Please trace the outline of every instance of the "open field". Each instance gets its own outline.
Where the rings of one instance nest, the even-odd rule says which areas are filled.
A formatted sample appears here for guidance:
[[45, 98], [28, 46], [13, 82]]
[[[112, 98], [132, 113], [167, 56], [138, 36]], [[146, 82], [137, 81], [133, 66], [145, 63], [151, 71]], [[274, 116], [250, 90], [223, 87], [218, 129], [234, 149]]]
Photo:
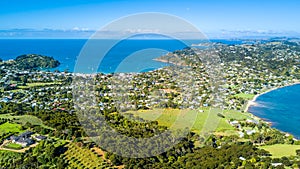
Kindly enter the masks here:
[[252, 118], [251, 115], [252, 114], [246, 113], [242, 113], [235, 110], [225, 110], [224, 113], [223, 113], [226, 118], [226, 119], [243, 120], [251, 118], [250, 119]]
[[44, 83], [40, 82], [35, 82], [37, 83], [26, 83], [26, 86], [18, 86], [19, 89], [28, 89], [32, 87], [36, 87], [49, 86], [57, 84], [62, 84], [58, 82], [42, 82]]
[[270, 152], [274, 158], [279, 158], [284, 156], [288, 157], [289, 156], [295, 156], [296, 154], [296, 150], [300, 150], [300, 145], [293, 145], [281, 144], [277, 144], [275, 145], [261, 146], [260, 148]]
[[59, 82], [38, 82], [34, 83], [28, 83], [24, 86], [19, 86], [15, 89], [9, 91], [14, 93], [17, 92], [22, 92], [22, 90], [30, 89], [30, 88], [34, 87], [38, 87], [49, 86], [53, 85], [62, 84]]
[[23, 124], [23, 125], [27, 123], [27, 122], [33, 125], [41, 125], [39, 126], [46, 128], [51, 129], [53, 128], [44, 125], [41, 119], [38, 118], [34, 116], [30, 115], [14, 116], [13, 116], [10, 114], [0, 114], [0, 118], [13, 120], [13, 121]]
[[241, 94], [237, 94], [234, 96], [241, 98], [249, 100], [253, 99], [255, 96], [254, 94], [250, 94], [240, 93]]
[[21, 125], [17, 124], [13, 124], [13, 123], [6, 122], [6, 123], [0, 125], [0, 134], [11, 132], [15, 133], [19, 133], [22, 132]]
[[[157, 109], [149, 110], [131, 111], [125, 112], [140, 117], [146, 120], [152, 120], [150, 121], [157, 120], [159, 124], [159, 125], [166, 126], [169, 128], [175, 129], [180, 128], [184, 128], [190, 125], [192, 126], [190, 131], [193, 131], [197, 133], [213, 131], [223, 131], [230, 130], [234, 133], [235, 132], [233, 127], [226, 121], [228, 119], [218, 117], [214, 111], [219, 111], [217, 110], [212, 110], [209, 108], [205, 108], [202, 113], [198, 110], [190, 110], [168, 109]], [[194, 122], [194, 124], [190, 123]]]

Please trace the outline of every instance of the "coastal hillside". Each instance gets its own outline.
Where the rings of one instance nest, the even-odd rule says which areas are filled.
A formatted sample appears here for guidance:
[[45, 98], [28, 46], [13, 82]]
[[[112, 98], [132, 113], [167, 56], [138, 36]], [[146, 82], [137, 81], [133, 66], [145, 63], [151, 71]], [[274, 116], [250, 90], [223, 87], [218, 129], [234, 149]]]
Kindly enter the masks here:
[[27, 55], [23, 55], [16, 57], [16, 59], [12, 61], [11, 60], [9, 61], [3, 62], [4, 66], [11, 66], [16, 68], [20, 70], [29, 70], [36, 69], [41, 68], [39, 69], [51, 68], [55, 68], [59, 66], [60, 64], [60, 62], [52, 57], [42, 55], [34, 54], [25, 54]]
[[26, 69], [43, 68], [54, 68], [60, 65], [60, 62], [52, 57], [40, 55], [34, 54], [26, 54], [28, 55], [23, 55], [19, 56], [15, 59], [15, 63], [18, 68], [21, 69]]

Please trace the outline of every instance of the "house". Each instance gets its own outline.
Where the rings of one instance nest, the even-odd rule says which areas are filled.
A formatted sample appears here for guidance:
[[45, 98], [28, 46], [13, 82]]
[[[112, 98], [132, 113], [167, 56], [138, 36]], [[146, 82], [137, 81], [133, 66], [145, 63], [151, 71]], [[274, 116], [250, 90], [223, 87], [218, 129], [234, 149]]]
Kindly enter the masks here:
[[34, 132], [28, 131], [27, 131], [23, 133], [18, 136], [11, 136], [10, 139], [12, 142], [13, 143], [19, 144], [23, 147], [24, 147], [34, 144], [34, 140], [33, 140], [30, 138], [33, 133]]
[[37, 141], [41, 141], [47, 139], [47, 137], [46, 136], [38, 135], [39, 136], [35, 136], [35, 138]]
[[231, 121], [230, 124], [235, 127], [237, 128], [241, 128], [241, 126], [239, 122], [235, 120], [233, 121]]
[[245, 158], [241, 156], [242, 157], [239, 157], [240, 160], [245, 161], [246, 159]]
[[34, 140], [33, 140], [30, 138], [25, 138], [21, 137], [14, 142], [14, 143], [19, 144], [23, 147], [26, 147], [30, 145], [34, 144]]
[[244, 133], [240, 131], [241, 132], [238, 132], [240, 138], [243, 138], [244, 137]]
[[246, 121], [247, 123], [251, 123], [258, 124], [259, 122], [255, 120], [251, 119], [247, 119]]
[[34, 132], [28, 131], [25, 132], [19, 135], [20, 137], [29, 138], [30, 138], [33, 133], [34, 135]]
[[254, 130], [248, 130], [246, 131], [247, 135], [251, 135], [257, 132]]
[[280, 166], [283, 164], [281, 163], [271, 163], [271, 165], [275, 167]]

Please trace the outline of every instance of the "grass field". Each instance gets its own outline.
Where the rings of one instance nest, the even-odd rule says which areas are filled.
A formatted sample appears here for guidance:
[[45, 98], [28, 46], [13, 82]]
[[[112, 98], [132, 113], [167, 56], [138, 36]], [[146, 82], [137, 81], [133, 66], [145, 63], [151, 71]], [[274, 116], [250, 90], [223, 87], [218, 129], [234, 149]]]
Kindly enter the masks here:
[[24, 148], [20, 145], [15, 143], [9, 143], [5, 145], [5, 148], [13, 149], [18, 150]]
[[275, 145], [261, 146], [260, 148], [270, 152], [274, 158], [279, 158], [285, 156], [295, 156], [296, 154], [296, 150], [300, 149], [300, 145], [293, 145], [281, 144], [277, 144]]
[[48, 86], [56, 84], [62, 84], [58, 82], [42, 82], [44, 83], [40, 82], [35, 82], [37, 83], [27, 83], [26, 86], [18, 86], [19, 89], [27, 89], [33, 87], [37, 87]]
[[226, 119], [218, 117], [216, 112], [220, 110], [212, 110], [208, 108], [207, 109], [203, 109], [204, 112], [200, 112], [197, 110], [189, 110], [167, 109], [159, 109], [149, 110], [135, 111], [131, 111], [125, 112], [140, 117], [146, 120], [150, 120], [152, 121], [157, 120], [160, 126], [161, 125], [166, 126], [169, 128], [177, 129], [178, 128], [184, 128], [190, 126], [192, 126], [190, 130], [200, 134], [202, 132], [221, 131], [230, 130], [234, 132], [234, 128], [229, 124], [226, 121]]
[[255, 95], [253, 94], [249, 94], [242, 93], [238, 94], [234, 95], [234, 96], [245, 99], [249, 100], [253, 99]]
[[[54, 129], [53, 128], [46, 126], [43, 124], [42, 120], [34, 116], [30, 115], [14, 116], [13, 116], [10, 114], [0, 114], [0, 118], [9, 119], [10, 119], [16, 122], [23, 124], [23, 125], [27, 123], [27, 122], [33, 125], [40, 125], [42, 127], [50, 129]], [[14, 119], [16, 120], [13, 120]]]
[[5, 133], [11, 132], [15, 133], [19, 133], [22, 132], [21, 127], [21, 125], [19, 124], [15, 124], [7, 122], [1, 125], [0, 126], [0, 134]]
[[227, 119], [231, 120], [229, 119], [240, 120], [251, 119], [251, 115], [248, 113], [243, 113], [233, 110], [225, 110], [223, 114], [225, 115], [226, 119]]

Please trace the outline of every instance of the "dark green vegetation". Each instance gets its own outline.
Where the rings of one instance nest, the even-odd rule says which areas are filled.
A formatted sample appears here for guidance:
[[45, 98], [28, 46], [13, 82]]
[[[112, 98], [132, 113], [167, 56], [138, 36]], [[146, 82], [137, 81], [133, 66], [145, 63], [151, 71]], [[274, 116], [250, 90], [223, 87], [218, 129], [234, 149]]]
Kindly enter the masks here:
[[17, 165], [14, 165], [15, 161], [19, 161], [20, 164], [22, 159], [22, 154], [14, 152], [4, 150], [0, 150], [0, 166], [4, 168], [13, 168]]
[[66, 167], [67, 165], [63, 159], [59, 156], [62, 154], [67, 150], [67, 148], [63, 146], [67, 143], [60, 141], [56, 141], [52, 139], [46, 141], [42, 141], [35, 147], [28, 150], [24, 153], [17, 153], [6, 151], [1, 151], [0, 154], [0, 164], [2, 167], [9, 168], [32, 168], [30, 169], [39, 168], [55, 168], [62, 169]]
[[20, 70], [32, 70], [39, 69], [54, 68], [58, 67], [60, 64], [60, 62], [56, 60], [52, 57], [34, 54], [26, 54], [28, 55], [23, 55], [19, 56], [13, 61], [2, 62], [1, 64], [5, 66], [12, 66]]
[[[300, 168], [300, 142], [272, 128], [262, 121], [242, 111], [243, 105], [256, 94], [273, 87], [292, 82], [298, 79], [299, 69], [299, 44], [284, 42], [269, 42], [252, 45], [228, 45], [218, 44], [211, 50], [218, 51], [225, 70], [226, 84], [222, 84], [224, 88], [226, 110], [216, 112], [216, 119], [220, 120], [215, 130], [201, 133], [206, 123], [211, 124], [212, 120], [206, 120], [213, 103], [211, 97], [213, 91], [208, 81], [209, 77], [200, 61], [195, 59], [196, 54], [189, 48], [171, 53], [168, 57], [175, 56], [170, 62], [174, 62], [180, 58], [180, 65], [189, 67], [192, 71], [184, 72], [187, 77], [175, 79], [170, 76], [172, 69], [166, 68], [146, 73], [121, 75], [99, 74], [94, 77], [96, 88], [80, 88], [76, 94], [84, 101], [90, 101], [79, 92], [87, 90], [95, 90], [98, 106], [87, 106], [86, 113], [90, 113], [87, 119], [78, 119], [77, 114], [82, 112], [74, 108], [72, 85], [73, 74], [66, 73], [31, 71], [20, 71], [28, 69], [56, 67], [58, 63], [52, 58], [35, 55], [26, 55], [18, 57], [15, 61], [2, 63], [0, 78], [2, 87], [0, 102], [0, 133], [1, 143], [5, 142], [10, 151], [0, 150], [0, 167], [5, 168], [42, 168], [46, 169], [55, 168], [150, 168], [250, 168]], [[120, 133], [129, 137], [142, 138], [149, 138], [166, 131], [171, 127], [178, 117], [185, 117], [188, 122], [190, 116], [180, 116], [181, 109], [185, 113], [197, 112], [197, 118], [192, 128], [185, 137], [175, 140], [172, 134], [185, 129], [180, 125], [176, 126], [173, 130], [161, 138], [162, 142], [172, 145], [175, 141], [179, 142], [166, 152], [156, 156], [145, 158], [127, 158], [105, 151], [109, 148], [128, 155], [134, 151], [126, 146], [128, 139], [119, 139], [115, 136], [101, 131], [97, 126], [101, 121], [100, 115], [104, 117], [107, 124]], [[37, 135], [45, 135], [47, 139], [39, 142], [35, 145], [19, 150], [20, 146], [7, 140], [11, 135], [18, 135], [25, 131], [32, 131]], [[192, 78], [195, 84], [191, 93], [193, 100], [183, 99], [181, 92], [185, 91], [175, 80], [187, 81]], [[157, 143], [147, 142], [136, 147], [143, 150], [144, 155], [157, 152], [161, 145], [149, 146]], [[124, 89], [125, 98], [120, 104], [114, 95], [118, 92], [114, 87], [119, 81]], [[80, 123], [88, 119], [87, 124], [92, 130], [84, 131]], [[86, 133], [95, 138], [102, 137], [100, 144], [96, 145]], [[210, 49], [201, 51], [203, 55], [209, 53]], [[88, 76], [77, 76], [84, 81]], [[131, 80], [124, 85], [126, 79]], [[187, 83], [187, 89], [191, 89]]]
[[31, 55], [24, 55], [18, 56], [15, 60], [16, 63], [15, 63], [18, 69], [25, 70], [39, 68], [54, 68], [60, 65], [60, 62], [56, 60], [52, 57], [45, 56], [33, 54], [29, 54]]

